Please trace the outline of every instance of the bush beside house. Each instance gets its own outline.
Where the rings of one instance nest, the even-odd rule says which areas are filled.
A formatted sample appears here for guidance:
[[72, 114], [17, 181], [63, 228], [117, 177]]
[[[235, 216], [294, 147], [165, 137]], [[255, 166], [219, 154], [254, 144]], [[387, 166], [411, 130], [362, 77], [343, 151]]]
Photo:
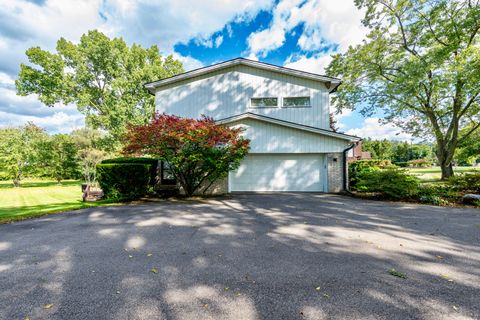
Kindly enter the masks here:
[[151, 158], [129, 158], [125, 157], [123, 158], [107, 159], [97, 166], [97, 175], [100, 186], [103, 191], [106, 198], [118, 200], [133, 200], [145, 196], [152, 190], [156, 180], [157, 172], [157, 166], [158, 160]]

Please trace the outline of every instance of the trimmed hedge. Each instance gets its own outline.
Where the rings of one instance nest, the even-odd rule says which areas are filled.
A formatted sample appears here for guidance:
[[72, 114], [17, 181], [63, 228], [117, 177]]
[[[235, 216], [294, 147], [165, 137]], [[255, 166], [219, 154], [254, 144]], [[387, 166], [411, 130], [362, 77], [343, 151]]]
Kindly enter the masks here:
[[150, 186], [154, 186], [156, 182], [157, 178], [157, 167], [159, 164], [159, 160], [157, 159], [145, 157], [119, 157], [117, 158], [107, 159], [102, 161], [101, 164], [145, 164], [150, 165], [150, 183], [149, 181]]
[[151, 165], [143, 163], [103, 163], [96, 166], [97, 178], [101, 188], [108, 199], [121, 200], [131, 200], [139, 198], [146, 195], [149, 190], [149, 184], [151, 177]]

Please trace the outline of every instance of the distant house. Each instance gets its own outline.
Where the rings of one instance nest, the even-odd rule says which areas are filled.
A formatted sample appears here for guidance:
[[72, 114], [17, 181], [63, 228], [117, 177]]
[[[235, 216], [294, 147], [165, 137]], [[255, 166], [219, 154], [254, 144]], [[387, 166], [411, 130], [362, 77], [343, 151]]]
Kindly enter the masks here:
[[363, 160], [368, 160], [372, 158], [370, 152], [362, 150], [362, 142], [360, 141], [355, 144], [355, 145], [348, 153], [348, 161]]
[[173, 114], [184, 117], [197, 118], [204, 115], [214, 118], [219, 123], [231, 126], [245, 128], [244, 135], [251, 140], [251, 149], [238, 170], [230, 173], [223, 186], [226, 192], [249, 191], [296, 191], [319, 192], [338, 192], [345, 188], [345, 172], [346, 152], [359, 138], [354, 136], [333, 132], [329, 125], [329, 96], [342, 82], [338, 79], [241, 58], [232, 60], [191, 71], [144, 85], [156, 98], [156, 110], [162, 113]]

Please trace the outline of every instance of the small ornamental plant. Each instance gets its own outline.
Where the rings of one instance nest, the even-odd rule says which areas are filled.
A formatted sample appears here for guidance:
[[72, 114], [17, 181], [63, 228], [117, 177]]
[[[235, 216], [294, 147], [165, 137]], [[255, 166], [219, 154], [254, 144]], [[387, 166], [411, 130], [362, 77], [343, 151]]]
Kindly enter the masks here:
[[183, 189], [187, 196], [191, 196], [200, 189], [205, 192], [218, 180], [227, 176], [229, 171], [237, 169], [248, 151], [250, 141], [242, 137], [242, 129], [229, 127], [217, 124], [212, 118], [204, 117], [197, 119], [184, 118], [172, 115], [156, 113], [151, 122], [145, 125], [130, 126], [126, 135], [123, 153], [127, 155], [155, 157], [165, 162], [171, 173]]

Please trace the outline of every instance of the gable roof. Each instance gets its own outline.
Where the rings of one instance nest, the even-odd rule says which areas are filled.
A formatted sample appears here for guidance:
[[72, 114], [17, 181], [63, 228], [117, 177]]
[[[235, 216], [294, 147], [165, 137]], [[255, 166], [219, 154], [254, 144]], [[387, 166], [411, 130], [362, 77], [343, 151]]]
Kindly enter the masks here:
[[253, 119], [296, 129], [310, 132], [349, 141], [356, 142], [361, 140], [361, 138], [355, 136], [342, 133], [334, 132], [329, 130], [313, 127], [292, 122], [278, 119], [248, 112], [222, 119], [215, 121], [220, 124], [226, 124], [234, 122], [245, 119]]
[[337, 87], [341, 84], [341, 80], [337, 78], [317, 74], [294, 69], [288, 68], [266, 63], [243, 58], [237, 58], [226, 61], [216, 64], [196, 69], [180, 74], [167, 78], [145, 84], [144, 87], [154, 94], [155, 89], [173, 83], [184, 80], [189, 79], [234, 66], [241, 65], [249, 66], [255, 68], [266, 70], [289, 75], [321, 82], [325, 83], [330, 93], [336, 90]]

